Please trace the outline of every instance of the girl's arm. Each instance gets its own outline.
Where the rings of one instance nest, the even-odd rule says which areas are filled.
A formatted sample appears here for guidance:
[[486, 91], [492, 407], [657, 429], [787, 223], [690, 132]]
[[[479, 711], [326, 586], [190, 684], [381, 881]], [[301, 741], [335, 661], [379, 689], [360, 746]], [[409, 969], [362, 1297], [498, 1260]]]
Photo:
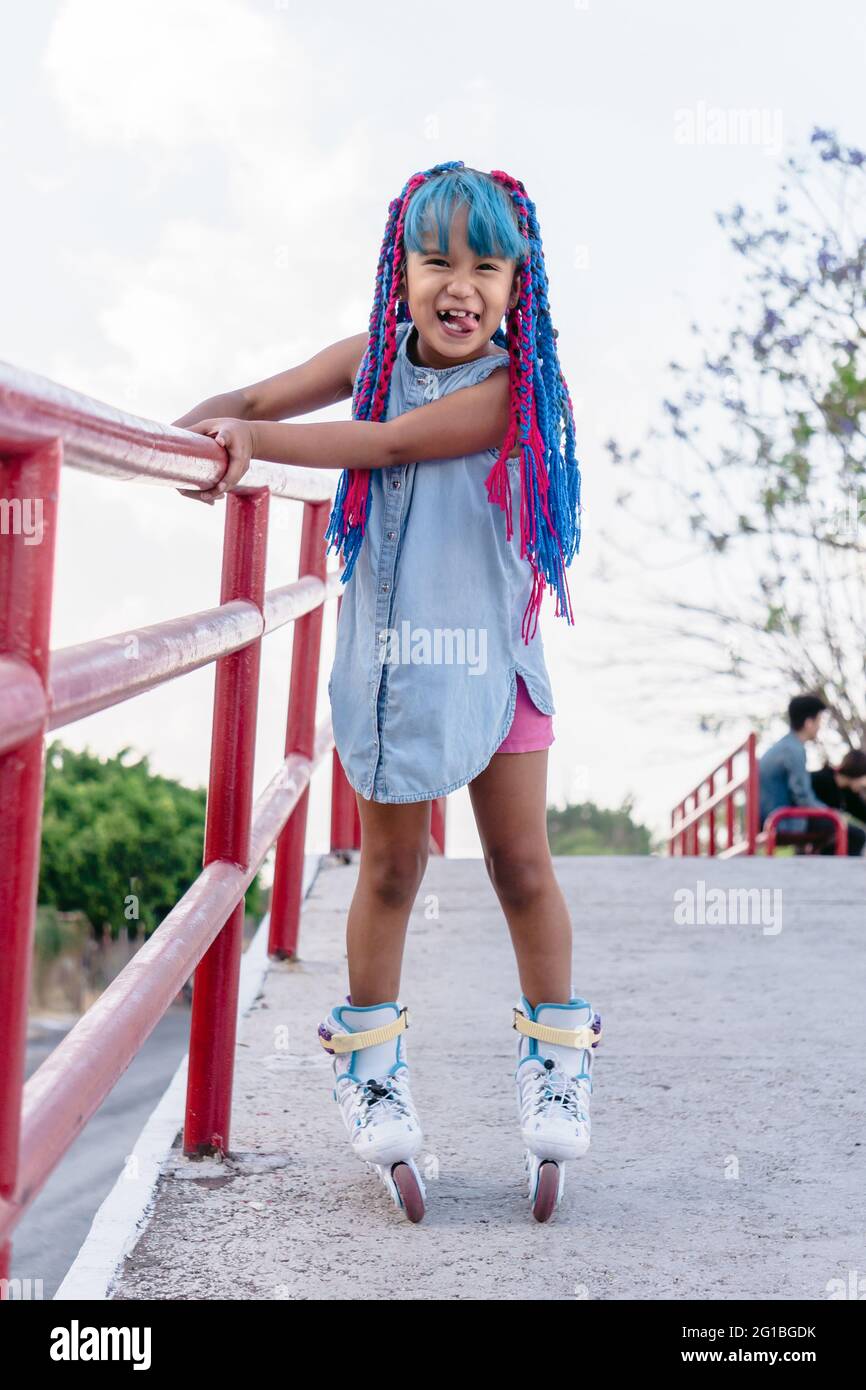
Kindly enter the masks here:
[[369, 334], [364, 332], [339, 341], [325, 348], [305, 362], [245, 388], [244, 393], [250, 404], [246, 418], [253, 420], [278, 420], [310, 413], [336, 403], [352, 396], [354, 379], [369, 341]]
[[179, 427], [188, 427], [206, 418], [229, 417], [240, 419], [249, 419], [249, 402], [244, 390], [240, 389], [219, 394], [202, 402], [170, 423]]
[[213, 418], [232, 418], [246, 420], [277, 420], [309, 413], [352, 396], [354, 379], [369, 340], [367, 332], [331, 344], [306, 362], [246, 387], [220, 394], [203, 401], [172, 423], [182, 427]]
[[[252, 458], [308, 468], [376, 469], [414, 462], [452, 458], [501, 447], [509, 428], [509, 374], [498, 370], [476, 386], [462, 388], [443, 398], [411, 410], [388, 422], [346, 421], [299, 424], [272, 423], [238, 418], [207, 418], [187, 427], [214, 437], [230, 456], [227, 469], [220, 481], [208, 489], [178, 489], [187, 497], [211, 504], [241, 481]], [[519, 451], [516, 445], [508, 457], [515, 457]]]
[[495, 371], [483, 382], [411, 410], [388, 422], [346, 421], [299, 424], [252, 423], [252, 456], [261, 460], [313, 468], [373, 469], [429, 460], [458, 457], [502, 446], [509, 424], [509, 387], [507, 371]]

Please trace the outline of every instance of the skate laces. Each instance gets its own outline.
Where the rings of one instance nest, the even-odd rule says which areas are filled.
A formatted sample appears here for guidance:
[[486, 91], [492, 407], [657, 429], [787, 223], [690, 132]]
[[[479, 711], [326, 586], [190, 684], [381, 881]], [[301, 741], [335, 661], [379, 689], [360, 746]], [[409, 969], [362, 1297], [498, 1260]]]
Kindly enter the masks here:
[[411, 1117], [406, 1100], [401, 1088], [401, 1081], [390, 1075], [383, 1078], [372, 1078], [358, 1085], [358, 1103], [363, 1115], [362, 1123], [366, 1124], [370, 1118], [377, 1118], [394, 1111], [398, 1117]]
[[551, 1059], [547, 1057], [544, 1061], [544, 1070], [537, 1073], [535, 1105], [535, 1113], [539, 1114], [546, 1107], [557, 1104], [561, 1106], [562, 1111], [577, 1121], [586, 1121], [587, 1115], [582, 1107], [583, 1095], [580, 1084], [581, 1078], [570, 1076]]

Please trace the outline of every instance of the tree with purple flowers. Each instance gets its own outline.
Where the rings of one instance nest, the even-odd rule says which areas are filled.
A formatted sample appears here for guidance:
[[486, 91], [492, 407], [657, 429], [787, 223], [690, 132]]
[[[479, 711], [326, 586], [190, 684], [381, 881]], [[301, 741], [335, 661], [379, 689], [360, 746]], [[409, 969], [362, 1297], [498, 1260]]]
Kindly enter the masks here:
[[[671, 361], [672, 389], [663, 403], [663, 426], [648, 431], [653, 445], [625, 452], [615, 438], [606, 444], [612, 464], [629, 478], [616, 503], [633, 521], [674, 542], [683, 556], [700, 557], [705, 584], [653, 596], [677, 651], [699, 651], [698, 669], [731, 682], [750, 698], [750, 712], [783, 708], [791, 694], [813, 690], [824, 698], [841, 744], [866, 747], [866, 465], [863, 460], [866, 395], [864, 272], [866, 265], [863, 151], [843, 145], [832, 131], [815, 128], [804, 156], [787, 158], [771, 218], [739, 206], [716, 216], [734, 251], [748, 263], [735, 323], [712, 344], [695, 323], [701, 359], [689, 368]], [[734, 717], [703, 717], [702, 726], [717, 731]]]

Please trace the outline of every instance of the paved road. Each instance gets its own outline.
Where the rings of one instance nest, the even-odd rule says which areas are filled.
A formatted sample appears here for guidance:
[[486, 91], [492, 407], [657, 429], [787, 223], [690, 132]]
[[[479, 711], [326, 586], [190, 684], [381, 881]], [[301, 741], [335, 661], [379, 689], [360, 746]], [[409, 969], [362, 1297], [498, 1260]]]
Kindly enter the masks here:
[[[575, 984], [603, 1015], [605, 1038], [596, 1060], [592, 1150], [570, 1170], [564, 1202], [548, 1225], [533, 1223], [526, 1200], [513, 1090], [515, 972], [507, 931], [480, 860], [431, 858], [410, 924], [402, 999], [413, 1013], [408, 1055], [427, 1144], [428, 1215], [417, 1227], [402, 1219], [377, 1181], [351, 1153], [331, 1093], [327, 1059], [314, 1038], [326, 1009], [346, 992], [344, 922], [358, 868], [325, 862], [305, 905], [299, 962], [275, 964], [239, 1039], [231, 1160], [201, 1165], [174, 1156], [161, 1180], [154, 1215], [119, 1277], [115, 1298], [156, 1299], [828, 1299], [833, 1281], [866, 1270], [863, 1137], [864, 861], [561, 858], [554, 861], [576, 925]], [[724, 891], [720, 903], [730, 919], [741, 888], [766, 889], [750, 923], [679, 924], [674, 910], [708, 916], [704, 884]], [[280, 1026], [288, 1027], [288, 1051], [280, 1047]]]
[[[166, 1013], [120, 1080], [65, 1156], [13, 1233], [11, 1277], [42, 1280], [43, 1299], [52, 1299], [87, 1234], [95, 1212], [112, 1187], [145, 1122], [168, 1085], [188, 1047], [190, 1006], [176, 1003]], [[33, 1073], [65, 1035], [59, 1031], [27, 1043], [26, 1078]]]

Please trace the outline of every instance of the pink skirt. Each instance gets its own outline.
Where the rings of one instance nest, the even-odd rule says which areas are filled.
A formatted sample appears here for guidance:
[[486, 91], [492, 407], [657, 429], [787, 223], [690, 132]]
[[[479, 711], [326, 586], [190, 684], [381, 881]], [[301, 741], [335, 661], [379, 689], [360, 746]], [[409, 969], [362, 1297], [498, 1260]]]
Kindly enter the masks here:
[[542, 713], [533, 703], [522, 677], [518, 674], [516, 678], [517, 684], [517, 691], [514, 715], [509, 731], [495, 752], [509, 752], [513, 753], [535, 751], [549, 747], [554, 740], [552, 715]]

